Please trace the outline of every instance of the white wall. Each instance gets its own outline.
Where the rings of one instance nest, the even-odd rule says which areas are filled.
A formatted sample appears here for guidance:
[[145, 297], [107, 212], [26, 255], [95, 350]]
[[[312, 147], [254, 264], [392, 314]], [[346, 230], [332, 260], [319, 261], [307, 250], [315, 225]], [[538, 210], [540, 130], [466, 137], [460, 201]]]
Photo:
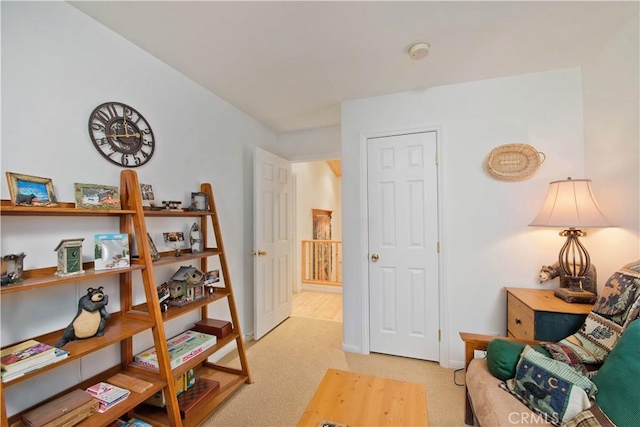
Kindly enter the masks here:
[[[297, 224], [297, 251], [296, 266], [301, 265], [301, 240], [309, 240], [313, 239], [312, 209], [332, 210], [332, 240], [341, 240], [342, 236], [341, 180], [334, 173], [325, 161], [314, 161], [312, 162], [301, 162], [292, 164], [292, 171], [297, 180], [297, 202], [296, 206]], [[295, 279], [297, 286], [301, 286], [301, 275], [297, 273]]]
[[[366, 341], [362, 302], [366, 285], [366, 250], [361, 243], [365, 238], [361, 217], [364, 211], [362, 177], [365, 173], [360, 139], [370, 134], [434, 126], [440, 130], [442, 191], [441, 217], [444, 304], [441, 308], [441, 328], [443, 332], [441, 364], [461, 366], [464, 360], [463, 347], [458, 331], [506, 334], [506, 299], [503, 286], [542, 288], [536, 281], [541, 265], [553, 263], [563, 242], [557, 230], [533, 228], [526, 226], [538, 212], [551, 180], [581, 177], [584, 172], [581, 76], [579, 68], [554, 71], [433, 88], [351, 101], [342, 104], [343, 228], [344, 264], [344, 347], [354, 351], [363, 351]], [[533, 177], [524, 181], [506, 182], [497, 180], [486, 172], [485, 161], [490, 151], [497, 146], [514, 142], [526, 143], [545, 153], [547, 160]]]
[[[137, 170], [141, 182], [153, 185], [157, 200], [181, 200], [186, 203], [192, 191], [199, 191], [200, 182], [211, 182], [214, 191], [244, 334], [251, 332], [253, 324], [253, 270], [250, 252], [253, 238], [252, 205], [252, 155], [255, 145], [276, 153], [276, 134], [270, 130], [121, 37], [64, 2], [1, 2], [2, 68], [2, 184], [0, 190], [3, 200], [9, 197], [4, 172], [9, 171], [51, 178], [59, 200], [73, 202], [73, 182], [119, 185], [119, 168], [103, 159], [91, 144], [87, 130], [87, 120], [93, 108], [106, 101], [120, 101], [139, 110], [150, 123], [156, 138], [156, 153], [150, 162]], [[118, 311], [118, 289], [116, 279], [96, 282], [85, 282], [31, 292], [2, 295], [2, 346], [13, 343], [32, 335], [64, 328], [76, 313], [78, 297], [90, 286], [105, 285], [111, 298], [108, 311]], [[118, 221], [114, 219], [59, 218], [55, 219], [2, 217], [2, 254], [26, 252], [25, 268], [47, 267], [55, 265], [55, 247], [61, 238], [86, 237], [82, 255], [85, 262], [92, 260], [91, 248], [94, 233], [118, 231]], [[116, 345], [13, 387], [6, 394], [9, 413], [25, 408], [108, 366], [118, 364], [120, 347]], [[190, 224], [174, 223], [164, 219], [149, 220], [149, 228], [156, 241], [162, 231], [187, 230]], [[179, 265], [156, 270], [157, 280], [166, 280]], [[179, 333], [185, 328], [175, 320], [166, 325], [167, 335]], [[140, 348], [151, 342], [148, 334], [135, 342]], [[221, 306], [215, 306], [212, 315], [224, 316]]]
[[640, 256], [640, 147], [639, 119], [640, 115], [639, 100], [640, 89], [639, 66], [640, 38], [637, 14], [604, 44], [593, 61], [582, 69], [584, 98], [585, 168], [588, 177], [593, 180], [593, 186], [599, 205], [608, 213], [608, 218], [617, 228], [597, 230], [582, 240], [589, 251], [593, 263], [597, 265], [598, 281], [601, 287], [611, 274], [624, 264], [637, 260]]
[[341, 146], [341, 141], [340, 126], [330, 126], [326, 127], [283, 133], [278, 135], [278, 154], [283, 157], [291, 161], [301, 161], [325, 159], [336, 159], [340, 158]]

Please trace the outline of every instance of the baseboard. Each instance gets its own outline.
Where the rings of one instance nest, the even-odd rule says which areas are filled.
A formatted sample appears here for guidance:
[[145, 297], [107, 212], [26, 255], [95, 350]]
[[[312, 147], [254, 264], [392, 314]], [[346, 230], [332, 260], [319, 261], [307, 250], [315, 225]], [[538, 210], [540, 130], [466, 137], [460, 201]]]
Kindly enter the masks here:
[[360, 348], [356, 346], [352, 345], [348, 345], [343, 343], [342, 346], [342, 350], [346, 352], [364, 354]]

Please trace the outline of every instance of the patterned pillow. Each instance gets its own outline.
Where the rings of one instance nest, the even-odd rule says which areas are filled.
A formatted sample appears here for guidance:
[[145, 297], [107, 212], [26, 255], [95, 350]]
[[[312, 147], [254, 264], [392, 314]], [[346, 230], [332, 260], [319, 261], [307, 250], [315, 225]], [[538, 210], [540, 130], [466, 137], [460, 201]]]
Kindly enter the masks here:
[[620, 339], [622, 334], [631, 321], [639, 317], [640, 309], [640, 260], [623, 266], [608, 279], [592, 310], [579, 331], [557, 343], [542, 343], [541, 345], [551, 353], [553, 358], [568, 364], [583, 374], [592, 378]]
[[570, 420], [593, 404], [591, 399], [597, 391], [595, 384], [586, 377], [580, 374], [566, 364], [547, 357], [527, 346], [523, 352], [517, 367], [515, 378], [506, 381], [506, 386], [510, 392], [516, 396], [529, 407], [540, 414], [548, 421], [556, 425]]
[[565, 423], [560, 427], [617, 427], [613, 423], [595, 403], [593, 406], [582, 412], [566, 423]]

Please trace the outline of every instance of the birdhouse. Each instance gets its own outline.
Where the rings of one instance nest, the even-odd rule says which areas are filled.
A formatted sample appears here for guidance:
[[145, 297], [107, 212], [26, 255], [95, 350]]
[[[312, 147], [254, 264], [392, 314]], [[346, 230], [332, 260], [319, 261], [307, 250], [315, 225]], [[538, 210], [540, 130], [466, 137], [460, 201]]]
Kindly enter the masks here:
[[82, 243], [85, 238], [77, 238], [73, 239], [63, 239], [54, 250], [58, 252], [57, 259], [57, 270], [55, 274], [60, 276], [64, 276], [84, 273], [85, 272], [82, 268]]

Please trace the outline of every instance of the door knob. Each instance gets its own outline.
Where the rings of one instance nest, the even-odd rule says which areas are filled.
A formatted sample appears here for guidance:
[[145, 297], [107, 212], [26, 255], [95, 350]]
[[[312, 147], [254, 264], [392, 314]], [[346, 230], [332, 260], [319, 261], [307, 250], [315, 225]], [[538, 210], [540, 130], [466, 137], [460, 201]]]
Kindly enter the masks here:
[[258, 253], [257, 252], [252, 250], [251, 253], [250, 251], [251, 256], [256, 256]]
[[374, 263], [378, 261], [379, 259], [379, 254], [375, 253], [374, 252], [371, 256], [372, 263], [373, 261]]
[[257, 255], [259, 256], [263, 256], [267, 255], [267, 252], [265, 251], [259, 250], [261, 251], [258, 251]]

